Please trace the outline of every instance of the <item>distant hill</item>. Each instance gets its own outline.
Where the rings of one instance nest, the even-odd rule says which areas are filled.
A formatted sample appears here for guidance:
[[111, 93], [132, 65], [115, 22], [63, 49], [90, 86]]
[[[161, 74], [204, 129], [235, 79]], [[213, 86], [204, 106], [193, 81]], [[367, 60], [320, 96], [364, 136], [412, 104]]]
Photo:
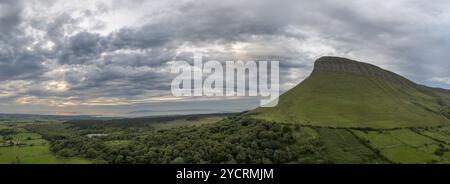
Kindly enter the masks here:
[[450, 90], [432, 88], [417, 84], [401, 76], [373, 65], [343, 58], [335, 57], [322, 57], [315, 62], [314, 70], [310, 76], [297, 86], [284, 94], [280, 98], [278, 106], [271, 108], [259, 108], [249, 113], [255, 117], [273, 121], [295, 123], [308, 125], [353, 128], [387, 128], [410, 127], [424, 127], [450, 124]]
[[0, 113], [0, 121], [51, 121], [57, 121], [78, 120], [94, 120], [113, 119], [115, 118], [103, 117], [97, 117], [85, 115], [71, 116], [53, 115], [49, 115], [29, 114], [12, 114]]

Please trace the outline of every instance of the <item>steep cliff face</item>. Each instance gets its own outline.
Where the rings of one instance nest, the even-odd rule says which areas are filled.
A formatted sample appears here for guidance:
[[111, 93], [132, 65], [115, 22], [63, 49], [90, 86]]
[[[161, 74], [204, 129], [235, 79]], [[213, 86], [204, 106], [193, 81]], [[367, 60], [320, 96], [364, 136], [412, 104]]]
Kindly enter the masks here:
[[322, 57], [315, 62], [314, 70], [310, 76], [297, 86], [281, 96], [277, 107], [271, 108], [258, 108], [250, 113], [255, 117], [275, 121], [319, 126], [346, 127], [391, 128], [406, 127], [436, 126], [446, 124], [450, 124], [450, 120], [445, 117], [442, 112], [443, 104], [449, 102], [445, 90], [441, 91], [417, 84], [401, 76], [373, 65], [343, 58], [335, 57]]
[[335, 57], [325, 56], [327, 57], [322, 57], [318, 59], [315, 63], [313, 73], [328, 72], [337, 72], [350, 73], [359, 75], [363, 75], [383, 80], [394, 82], [405, 85], [415, 86], [415, 84], [409, 80], [399, 75], [371, 64], [356, 61], [344, 58], [339, 57]]

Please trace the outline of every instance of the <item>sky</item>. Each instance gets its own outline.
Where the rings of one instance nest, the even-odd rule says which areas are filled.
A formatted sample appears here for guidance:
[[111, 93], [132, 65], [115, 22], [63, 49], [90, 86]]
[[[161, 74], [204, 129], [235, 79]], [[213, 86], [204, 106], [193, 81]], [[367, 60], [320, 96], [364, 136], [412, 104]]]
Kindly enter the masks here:
[[249, 0], [244, 2], [236, 0], [79, 0], [75, 1], [53, 0], [0, 0], [0, 113], [13, 113], [108, 116], [135, 116], [243, 111], [256, 107], [260, 102], [252, 98], [226, 98], [220, 97], [198, 98], [178, 98], [171, 96], [170, 84], [174, 76], [170, 69], [170, 61], [181, 60], [191, 61], [194, 52], [201, 52], [206, 60], [226, 61], [232, 58], [241, 60], [264, 59], [275, 59], [280, 61], [280, 85], [282, 92], [290, 89], [306, 78], [312, 72], [314, 60], [325, 55], [339, 56], [371, 63], [395, 72], [421, 84], [450, 89], [450, 0], [399, 0], [393, 1], [361, 0], [318, 0], [314, 1], [298, 0]]

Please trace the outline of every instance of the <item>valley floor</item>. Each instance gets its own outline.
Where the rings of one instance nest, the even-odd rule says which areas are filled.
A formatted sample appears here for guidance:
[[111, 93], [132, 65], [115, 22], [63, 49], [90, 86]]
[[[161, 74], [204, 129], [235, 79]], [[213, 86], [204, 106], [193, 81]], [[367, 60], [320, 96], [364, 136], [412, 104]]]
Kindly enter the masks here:
[[226, 117], [218, 114], [218, 116], [180, 117], [170, 119], [136, 119], [101, 121], [48, 122], [0, 122], [0, 163], [6, 164], [13, 163], [53, 163], [60, 164], [109, 163], [113, 164], [132, 163], [262, 163], [266, 164], [275, 163], [334, 163], [338, 164], [361, 163], [379, 164], [388, 163], [410, 164], [415, 163], [441, 163], [450, 164], [450, 127], [416, 128], [407, 128], [383, 130], [379, 129], [365, 129], [333, 128], [306, 126], [297, 124], [275, 123], [234, 115]]
[[3, 124], [0, 127], [0, 131], [3, 133], [7, 132], [3, 130], [13, 129], [16, 133], [3, 136], [0, 136], [0, 164], [87, 164], [91, 163], [89, 160], [75, 157], [69, 158], [58, 157], [49, 150], [50, 144], [47, 140], [43, 139], [41, 135], [36, 133], [31, 132], [21, 127], [25, 124], [14, 124], [8, 123], [7, 125]]

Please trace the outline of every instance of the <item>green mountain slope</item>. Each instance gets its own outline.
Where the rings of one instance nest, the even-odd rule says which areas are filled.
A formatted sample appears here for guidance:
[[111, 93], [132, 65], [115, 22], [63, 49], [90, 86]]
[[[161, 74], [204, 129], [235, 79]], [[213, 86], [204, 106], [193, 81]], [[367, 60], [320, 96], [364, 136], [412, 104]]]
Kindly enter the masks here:
[[365, 127], [372, 128], [424, 127], [450, 124], [450, 119], [445, 117], [450, 100], [450, 92], [447, 90], [430, 88], [416, 84], [401, 76], [372, 65], [342, 58], [334, 57], [322, 57], [316, 61], [314, 70], [310, 76], [297, 86], [281, 96], [278, 106], [273, 108], [258, 108], [250, 113], [255, 117], [273, 121], [282, 122], [298, 123], [308, 125], [336, 127], [359, 128]]

